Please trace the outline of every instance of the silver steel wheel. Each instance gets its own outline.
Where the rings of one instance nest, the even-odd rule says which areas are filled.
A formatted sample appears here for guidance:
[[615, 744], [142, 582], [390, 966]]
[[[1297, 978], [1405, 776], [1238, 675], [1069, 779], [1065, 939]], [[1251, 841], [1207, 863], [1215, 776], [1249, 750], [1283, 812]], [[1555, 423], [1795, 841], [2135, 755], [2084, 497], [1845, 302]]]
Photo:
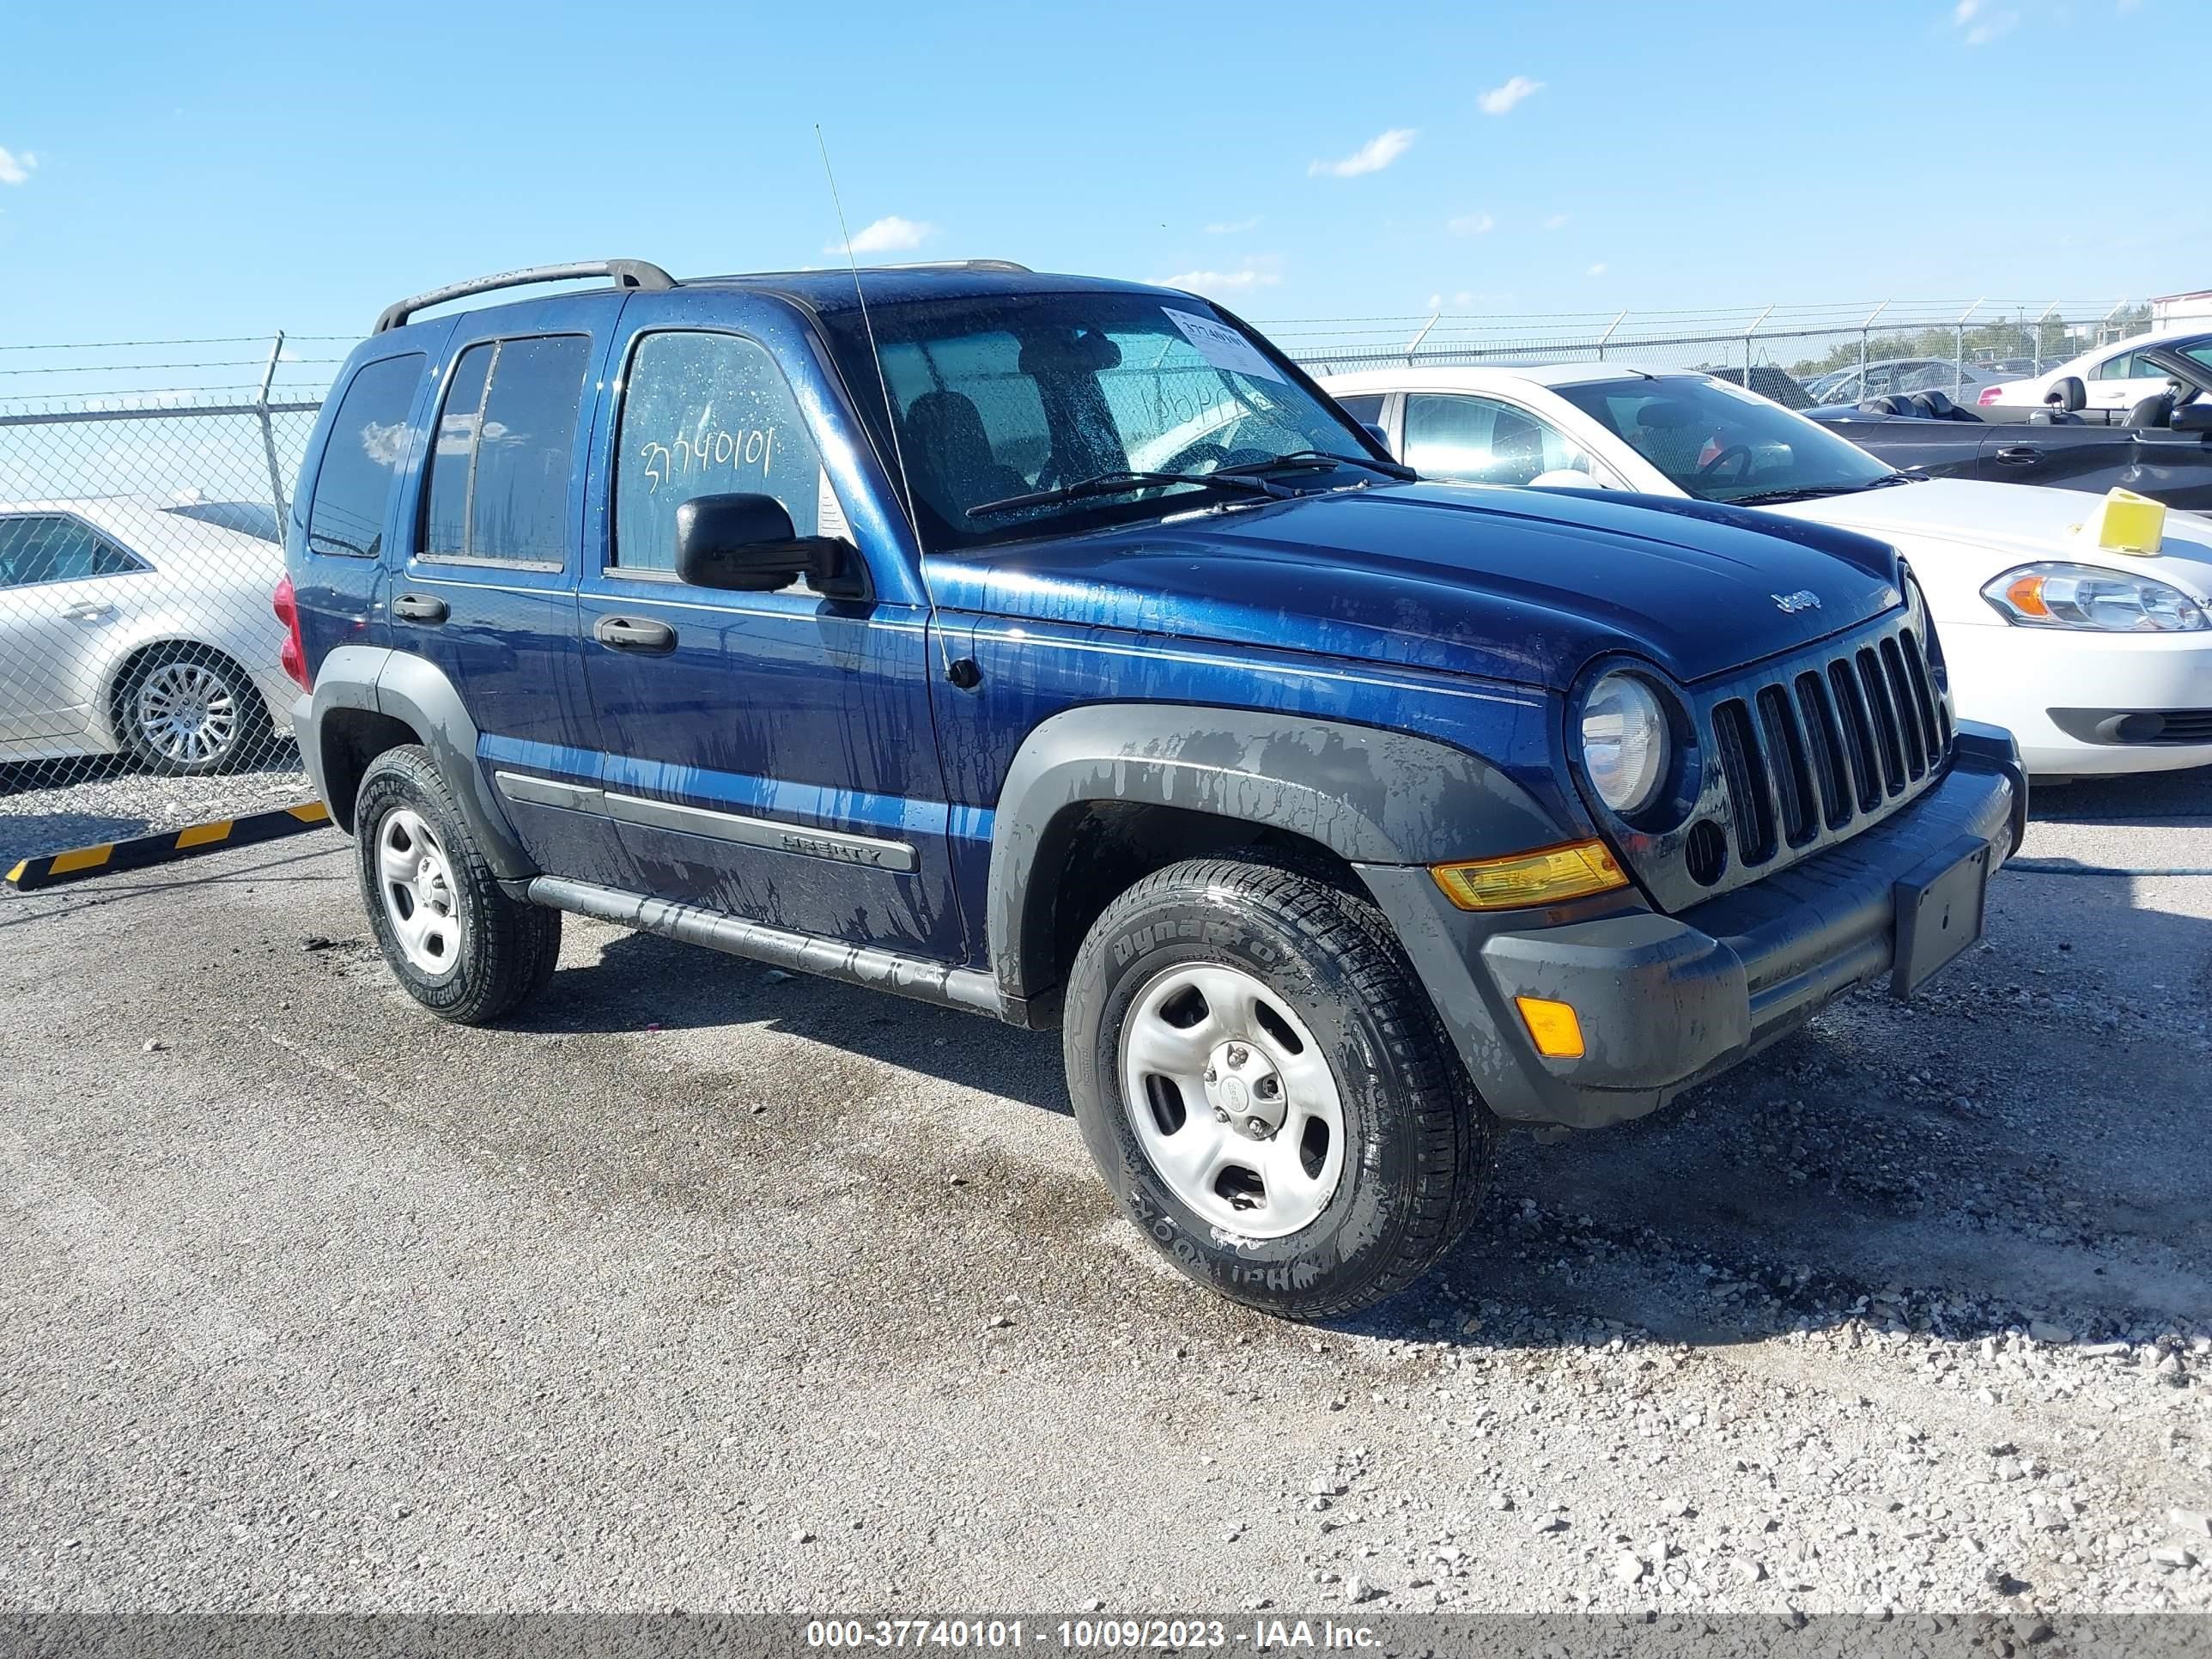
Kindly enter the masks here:
[[441, 977], [459, 966], [460, 928], [453, 877], [447, 854], [432, 827], [413, 809], [401, 806], [386, 817], [378, 831], [377, 852], [380, 895], [387, 920], [408, 960], [424, 974]]
[[139, 683], [133, 701], [133, 719], [145, 746], [161, 759], [180, 766], [204, 766], [220, 759], [229, 751], [238, 738], [241, 715], [237, 692], [222, 675], [202, 663], [181, 660], [166, 663], [154, 669]]
[[1311, 1224], [1332, 1201], [1342, 1173], [1345, 1116], [1336, 1080], [1317, 1041], [1291, 1006], [1257, 978], [1238, 969], [1215, 963], [1186, 963], [1164, 970], [1143, 986], [1124, 1022], [1121, 1042], [1121, 1083], [1130, 1121], [1154, 1170], [1182, 1204], [1220, 1230], [1253, 1238], [1284, 1237]]

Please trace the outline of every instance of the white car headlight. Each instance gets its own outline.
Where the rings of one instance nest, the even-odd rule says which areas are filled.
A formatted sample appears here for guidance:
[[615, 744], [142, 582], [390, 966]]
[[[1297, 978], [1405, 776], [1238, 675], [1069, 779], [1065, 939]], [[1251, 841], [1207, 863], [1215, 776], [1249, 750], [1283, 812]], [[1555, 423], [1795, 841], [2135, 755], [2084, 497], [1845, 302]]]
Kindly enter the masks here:
[[1668, 720], [1657, 695], [1644, 680], [1629, 672], [1611, 672], [1598, 679], [1584, 700], [1580, 724], [1583, 766], [1600, 799], [1612, 811], [1627, 817], [1650, 806], [1665, 784], [1669, 757]]
[[2021, 625], [2113, 632], [2179, 632], [2203, 630], [2209, 625], [2203, 609], [2195, 599], [2171, 585], [2124, 571], [2069, 563], [2038, 563], [2007, 571], [1982, 587], [1983, 596], [2010, 622]]

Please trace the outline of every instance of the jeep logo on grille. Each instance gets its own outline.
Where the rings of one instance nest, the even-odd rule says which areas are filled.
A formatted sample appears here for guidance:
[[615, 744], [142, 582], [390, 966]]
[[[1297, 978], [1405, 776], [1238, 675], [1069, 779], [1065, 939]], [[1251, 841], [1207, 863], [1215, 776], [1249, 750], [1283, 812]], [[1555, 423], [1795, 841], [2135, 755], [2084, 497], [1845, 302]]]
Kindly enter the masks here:
[[1820, 598], [1813, 590], [1806, 589], [1786, 594], [1778, 593], [1770, 595], [1778, 609], [1786, 614], [1794, 614], [1808, 610], [1820, 608], [1821, 605]]

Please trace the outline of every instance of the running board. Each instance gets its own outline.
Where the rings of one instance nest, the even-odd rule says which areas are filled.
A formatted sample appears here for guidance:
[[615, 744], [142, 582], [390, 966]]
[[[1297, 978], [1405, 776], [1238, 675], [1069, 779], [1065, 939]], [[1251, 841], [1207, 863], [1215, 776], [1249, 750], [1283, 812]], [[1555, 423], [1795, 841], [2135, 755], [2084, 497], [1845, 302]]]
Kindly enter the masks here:
[[799, 971], [996, 1018], [1017, 1024], [1026, 1024], [1024, 1007], [1002, 997], [993, 975], [771, 927], [710, 909], [556, 876], [540, 875], [529, 879], [524, 896], [535, 903]]

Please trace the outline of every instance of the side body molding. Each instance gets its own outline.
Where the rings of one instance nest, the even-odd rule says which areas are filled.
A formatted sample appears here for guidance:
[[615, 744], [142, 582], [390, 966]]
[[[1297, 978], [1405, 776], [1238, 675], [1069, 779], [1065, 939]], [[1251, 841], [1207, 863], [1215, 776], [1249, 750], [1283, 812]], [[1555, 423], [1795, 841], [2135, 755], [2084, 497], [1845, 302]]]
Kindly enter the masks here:
[[[496, 874], [506, 879], [524, 879], [538, 872], [516, 837], [478, 761], [478, 732], [456, 688], [438, 667], [421, 657], [381, 647], [343, 646], [329, 653], [317, 670], [313, 694], [294, 706], [302, 752], [319, 796], [329, 803], [325, 720], [336, 709], [353, 709], [387, 715], [410, 726], [432, 754]], [[334, 817], [350, 833], [353, 826], [350, 804], [331, 803]]]
[[1058, 871], [1075, 805], [1093, 801], [1173, 807], [1291, 834], [1320, 843], [1352, 864], [1419, 865], [1520, 850], [1563, 840], [1567, 832], [1524, 788], [1480, 757], [1426, 738], [1369, 726], [1257, 710], [1174, 704], [1091, 704], [1042, 720], [1021, 744], [1003, 781], [995, 812], [986, 902], [991, 958], [1002, 995], [1017, 1003], [1052, 988], [1052, 904], [1032, 901], [1035, 872]]

